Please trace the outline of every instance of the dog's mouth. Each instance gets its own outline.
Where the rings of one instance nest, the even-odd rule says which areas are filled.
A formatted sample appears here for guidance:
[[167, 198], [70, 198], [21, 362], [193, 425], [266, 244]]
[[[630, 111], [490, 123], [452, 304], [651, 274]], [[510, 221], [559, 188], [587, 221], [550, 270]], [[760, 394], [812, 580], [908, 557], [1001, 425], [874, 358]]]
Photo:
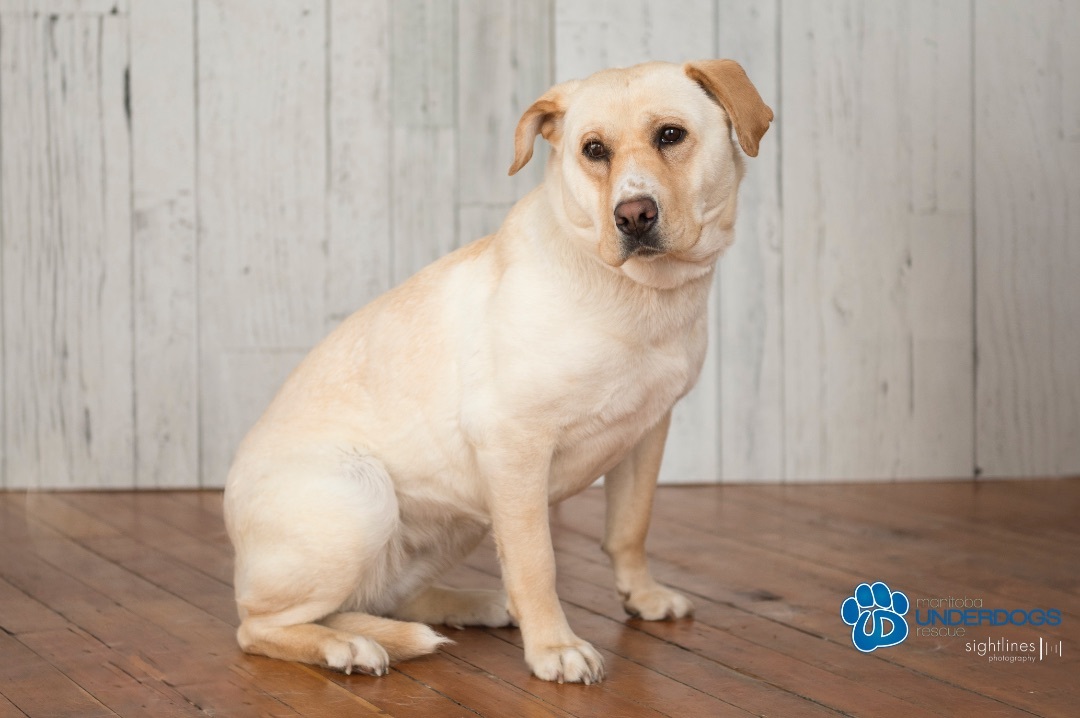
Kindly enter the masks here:
[[609, 266], [618, 267], [633, 259], [641, 262], [650, 263], [666, 256], [670, 256], [670, 249], [664, 241], [658, 238], [645, 242], [628, 242], [623, 237], [622, 241], [601, 241], [599, 247], [600, 258]]
[[653, 259], [666, 253], [663, 250], [656, 248], [644, 246], [639, 246], [632, 251], [629, 255], [629, 257], [635, 257], [643, 259]]
[[638, 237], [628, 237], [624, 235], [621, 238], [621, 248], [624, 255], [627, 259], [633, 257], [644, 259], [652, 259], [667, 253], [668, 245], [663, 234], [659, 230], [655, 230]]

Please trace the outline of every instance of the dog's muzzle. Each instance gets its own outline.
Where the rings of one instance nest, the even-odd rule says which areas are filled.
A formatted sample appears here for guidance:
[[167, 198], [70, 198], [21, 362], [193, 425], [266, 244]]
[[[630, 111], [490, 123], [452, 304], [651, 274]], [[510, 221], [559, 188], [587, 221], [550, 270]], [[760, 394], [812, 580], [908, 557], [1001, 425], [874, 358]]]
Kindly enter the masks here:
[[662, 242], [657, 228], [658, 224], [659, 210], [654, 199], [646, 196], [620, 202], [616, 207], [614, 213], [615, 223], [620, 234], [622, 249], [625, 256], [636, 254], [650, 255], [662, 253]]

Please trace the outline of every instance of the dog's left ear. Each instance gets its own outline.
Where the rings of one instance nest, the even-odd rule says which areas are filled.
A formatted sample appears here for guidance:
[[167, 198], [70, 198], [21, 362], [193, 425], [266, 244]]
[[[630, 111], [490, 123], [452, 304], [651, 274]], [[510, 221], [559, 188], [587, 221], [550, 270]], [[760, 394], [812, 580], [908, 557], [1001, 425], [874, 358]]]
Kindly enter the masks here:
[[760, 142], [774, 116], [772, 110], [766, 105], [740, 65], [731, 59], [692, 61], [683, 67], [688, 77], [696, 82], [725, 109], [731, 120], [743, 151], [752, 158], [757, 156]]
[[516, 128], [514, 141], [515, 157], [508, 174], [512, 176], [528, 163], [532, 156], [535, 138], [538, 133], [550, 142], [554, 142], [554, 138], [561, 126], [561, 121], [567, 107], [567, 96], [577, 81], [570, 81], [553, 87], [532, 104], [523, 114]]

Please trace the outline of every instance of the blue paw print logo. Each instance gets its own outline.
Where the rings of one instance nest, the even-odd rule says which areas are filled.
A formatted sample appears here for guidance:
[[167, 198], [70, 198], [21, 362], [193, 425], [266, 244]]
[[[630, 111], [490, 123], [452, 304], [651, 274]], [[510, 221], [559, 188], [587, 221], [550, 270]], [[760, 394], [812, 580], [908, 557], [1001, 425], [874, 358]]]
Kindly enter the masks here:
[[910, 606], [909, 601], [905, 594], [899, 591], [892, 591], [883, 581], [872, 584], [863, 583], [856, 587], [854, 594], [843, 602], [841, 609], [841, 617], [845, 623], [852, 626], [852, 641], [857, 649], [866, 653], [874, 651], [878, 648], [894, 646], [905, 640], [909, 632], [907, 622], [903, 617], [908, 611]]

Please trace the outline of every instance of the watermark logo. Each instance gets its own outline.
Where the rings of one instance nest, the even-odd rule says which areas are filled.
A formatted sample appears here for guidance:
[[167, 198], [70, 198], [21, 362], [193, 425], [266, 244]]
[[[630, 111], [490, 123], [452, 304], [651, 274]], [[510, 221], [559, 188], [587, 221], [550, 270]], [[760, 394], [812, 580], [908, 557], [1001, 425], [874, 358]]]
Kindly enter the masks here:
[[965, 652], [974, 653], [992, 663], [996, 662], [1005, 663], [1032, 663], [1050, 658], [1063, 656], [1063, 641], [1048, 641], [1039, 636], [1037, 645], [1034, 641], [1016, 641], [1004, 637], [996, 639], [986, 639], [979, 641], [968, 641], [965, 645]]
[[[963, 638], [963, 652], [994, 663], [1038, 663], [1062, 658], [1064, 650], [1063, 642], [1054, 629], [1063, 624], [1063, 611], [1059, 608], [1042, 607], [1026, 608], [1006, 608], [986, 607], [983, 597], [943, 596], [909, 599], [905, 593], [893, 590], [884, 582], [860, 583], [842, 603], [840, 612], [843, 622], [851, 627], [852, 644], [861, 652], [870, 653], [880, 648], [895, 646], [912, 636], [934, 638]], [[1014, 629], [1032, 629], [1049, 632], [1049, 636], [1022, 636]], [[1004, 630], [995, 637], [978, 635], [988, 628]]]
[[841, 617], [846, 624], [852, 626], [852, 642], [859, 651], [868, 653], [880, 648], [898, 645], [907, 638], [909, 631], [908, 625], [903, 616], [909, 611], [910, 603], [906, 595], [899, 591], [892, 591], [884, 582], [877, 582], [872, 585], [863, 582], [855, 588], [853, 596], [846, 598], [841, 607]]

